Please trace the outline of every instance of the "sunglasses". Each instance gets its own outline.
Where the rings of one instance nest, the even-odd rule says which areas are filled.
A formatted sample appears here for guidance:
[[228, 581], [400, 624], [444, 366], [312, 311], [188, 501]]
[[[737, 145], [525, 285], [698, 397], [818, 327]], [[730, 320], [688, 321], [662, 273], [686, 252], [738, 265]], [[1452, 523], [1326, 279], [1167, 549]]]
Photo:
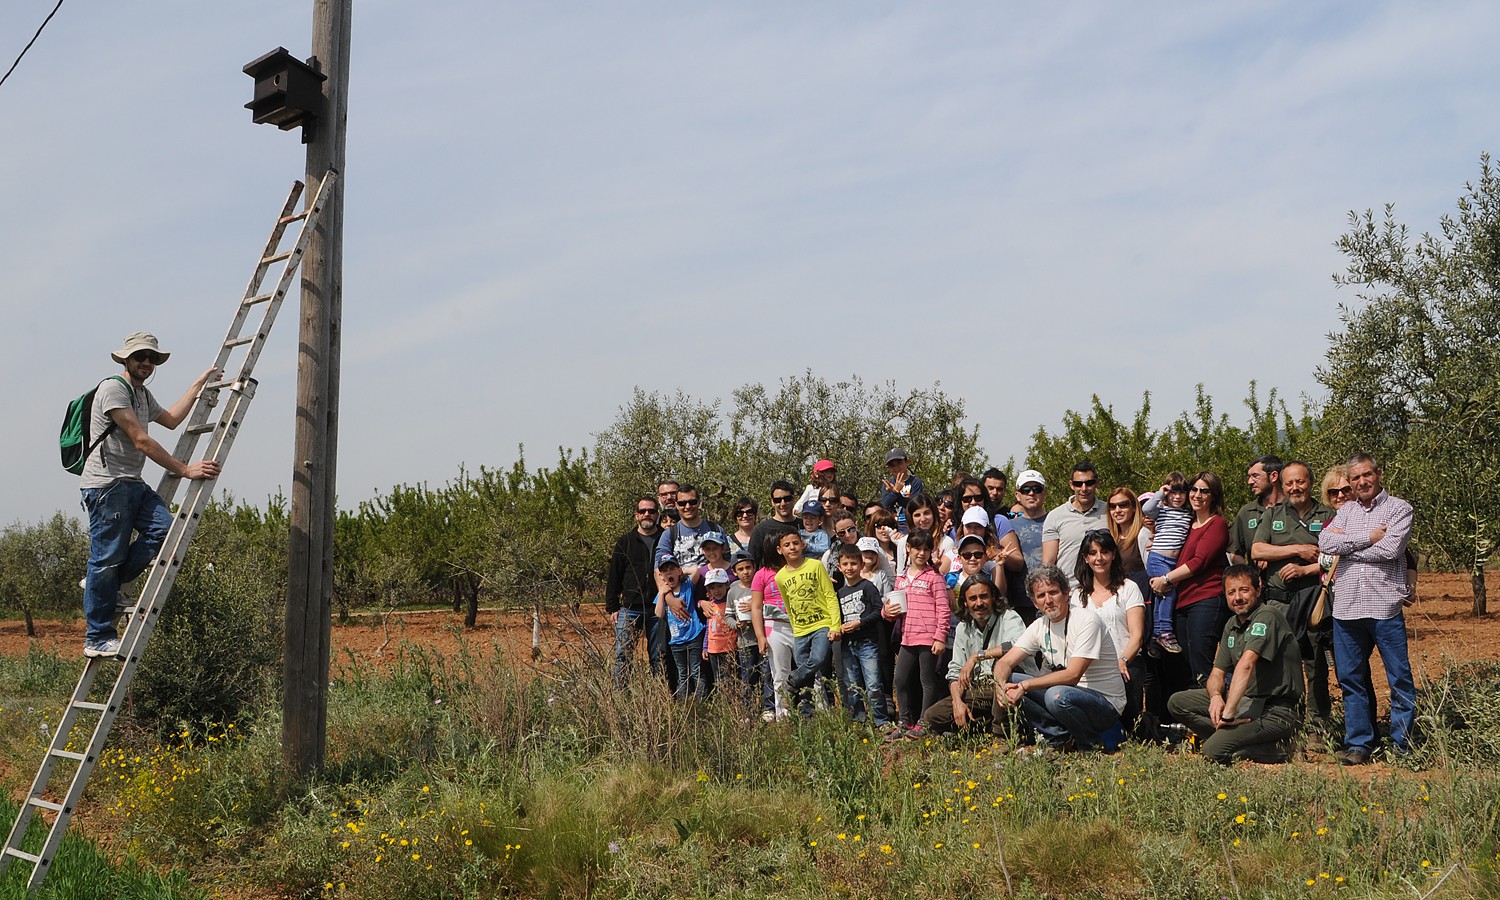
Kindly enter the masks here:
[[975, 494], [977, 495], [965, 495], [961, 497], [961, 501], [966, 504], [983, 503], [985, 499], [983, 495]]
[[970, 552], [965, 552], [960, 554], [961, 558], [967, 560], [982, 560], [986, 555], [984, 551], [972, 551]]
[[1352, 497], [1354, 492], [1352, 487], [1348, 486], [1341, 488], [1332, 488], [1328, 490], [1329, 497]]
[[160, 356], [150, 351], [137, 351], [129, 355], [130, 360], [136, 362], [146, 361], [154, 365], [160, 364]]
[[1092, 479], [1074, 480], [1070, 483], [1075, 487], [1090, 487], [1097, 484], [1097, 478], [1090, 478]]
[[735, 518], [747, 516], [755, 515], [755, 511], [751, 509], [742, 509], [735, 512]]
[[854, 533], [858, 533], [858, 528], [855, 526], [850, 526], [842, 529], [838, 529], [836, 533], [841, 534]]
[[685, 499], [679, 497], [677, 501], [677, 505], [679, 508], [686, 507], [695, 507], [700, 505], [700, 499], [697, 498]]
[[772, 504], [792, 503], [793, 497], [790, 495], [785, 495], [783, 496], [772, 496]]
[[1108, 509], [1130, 509], [1134, 507], [1135, 503], [1128, 501], [1122, 501], [1118, 502], [1112, 501], [1108, 503]]
[[1202, 495], [1208, 495], [1212, 494], [1212, 490], [1209, 488], [1205, 488], [1196, 486], [1192, 486], [1189, 490], [1189, 494]]
[[1027, 494], [1037, 494], [1045, 492], [1045, 488], [1038, 485], [1029, 485], [1018, 488], [1018, 493]]
[[942, 500], [937, 505], [941, 508], [951, 510], [955, 508], [953, 501], [947, 500]]
[[659, 511], [655, 508], [639, 508], [635, 511], [637, 515], [655, 515]]
[[1179, 493], [1184, 494], [1188, 493], [1188, 488], [1185, 486], [1173, 486], [1168, 489], [1168, 493]]

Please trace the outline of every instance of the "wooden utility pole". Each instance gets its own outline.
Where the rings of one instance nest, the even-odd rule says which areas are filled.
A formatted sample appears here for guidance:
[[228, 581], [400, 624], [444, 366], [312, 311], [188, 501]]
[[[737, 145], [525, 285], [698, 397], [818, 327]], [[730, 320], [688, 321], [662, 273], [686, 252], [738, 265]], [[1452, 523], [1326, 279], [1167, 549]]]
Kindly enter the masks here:
[[333, 537], [336, 508], [336, 470], [341, 330], [342, 253], [344, 170], [352, 0], [314, 0], [312, 52], [327, 79], [324, 83], [326, 107], [307, 146], [305, 196], [310, 203], [330, 167], [339, 173], [301, 263], [302, 293], [290, 529], [289, 572], [284, 651], [283, 754], [290, 773], [298, 779], [318, 772], [324, 764], [328, 681], [330, 671]]

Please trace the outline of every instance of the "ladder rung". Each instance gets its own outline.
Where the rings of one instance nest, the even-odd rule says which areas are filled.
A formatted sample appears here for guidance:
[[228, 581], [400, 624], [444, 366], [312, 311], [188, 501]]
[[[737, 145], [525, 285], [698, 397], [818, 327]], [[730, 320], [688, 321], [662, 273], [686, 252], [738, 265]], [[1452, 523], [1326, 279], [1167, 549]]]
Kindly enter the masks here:
[[215, 390], [238, 385], [242, 382], [237, 378], [207, 383], [204, 387], [203, 390]]
[[76, 701], [71, 705], [75, 708], [100, 712], [108, 710], [108, 704], [89, 701]]
[[34, 864], [40, 864], [42, 858], [38, 855], [34, 855], [20, 850], [16, 848], [6, 847], [2, 852], [31, 862]]
[[265, 257], [261, 259], [262, 264], [271, 264], [291, 258], [297, 251], [291, 250]]
[[268, 301], [274, 297], [276, 293], [261, 294], [249, 297], [242, 301], [242, 306], [249, 306]]
[[301, 212], [284, 216], [278, 219], [278, 223], [283, 224], [301, 220], [307, 217], [307, 210], [300, 211]]
[[191, 426], [184, 431], [188, 434], [202, 434], [209, 433], [215, 430], [218, 426], [217, 422], [205, 423], [199, 425]]
[[83, 762], [86, 758], [84, 754], [65, 750], [49, 750], [51, 755], [73, 760], [79, 762]]
[[38, 797], [33, 797], [28, 800], [29, 805], [57, 812], [62, 812], [64, 808], [62, 804], [44, 800]]
[[226, 348], [231, 348], [241, 346], [250, 343], [255, 340], [258, 335], [253, 335], [251, 336], [227, 341], [222, 345]]

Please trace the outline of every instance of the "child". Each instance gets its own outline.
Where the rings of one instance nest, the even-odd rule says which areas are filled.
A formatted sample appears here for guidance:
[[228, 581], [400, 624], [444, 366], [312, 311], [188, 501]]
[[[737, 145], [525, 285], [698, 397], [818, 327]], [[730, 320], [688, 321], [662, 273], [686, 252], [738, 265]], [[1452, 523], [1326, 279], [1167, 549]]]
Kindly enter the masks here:
[[739, 672], [741, 681], [747, 689], [747, 700], [753, 709], [757, 695], [762, 695], [762, 709], [774, 717], [774, 703], [770, 689], [770, 680], [765, 671], [767, 663], [754, 634], [751, 614], [752, 588], [755, 566], [748, 553], [742, 551], [734, 553], [731, 560], [736, 580], [728, 586], [727, 603], [737, 627]]
[[728, 555], [729, 540], [722, 531], [714, 530], [704, 534], [699, 538], [701, 551], [706, 561], [704, 565], [692, 572], [693, 580], [701, 585], [707, 583], [702, 580], [707, 572], [713, 569], [721, 569], [728, 573], [731, 565]]
[[882, 599], [889, 593], [893, 584], [893, 578], [889, 561], [883, 552], [877, 538], [866, 536], [859, 539], [856, 545], [860, 551], [862, 564], [861, 569], [861, 578], [873, 584]]
[[776, 546], [784, 564], [775, 577], [790, 624], [794, 647], [795, 668], [787, 682], [794, 695], [800, 695], [803, 716], [810, 719], [813, 709], [810, 687], [831, 659], [831, 641], [839, 638], [842, 617], [838, 598], [830, 578], [821, 563], [805, 555], [806, 544], [798, 533], [786, 533], [779, 538]]
[[870, 719], [876, 728], [886, 728], [890, 723], [880, 674], [878, 628], [883, 597], [876, 586], [861, 576], [864, 565], [863, 554], [856, 545], [844, 544], [839, 549], [838, 566], [844, 580], [844, 586], [838, 590], [842, 619], [840, 638], [842, 649], [841, 684], [845, 708], [855, 723], [862, 723], [866, 720], [865, 707], [867, 701]]
[[787, 683], [793, 667], [794, 641], [789, 621], [775, 576], [783, 562], [777, 546], [784, 531], [773, 531], [764, 537], [761, 555], [762, 566], [755, 572], [752, 582], [752, 627], [760, 652], [767, 660], [772, 682], [773, 708], [762, 715], [765, 721], [781, 721], [789, 716], [786, 700]]
[[806, 555], [819, 558], [829, 550], [831, 543], [831, 538], [823, 528], [826, 512], [822, 503], [817, 500], [811, 500], [804, 505], [801, 517], [803, 525], [800, 535], [806, 545]]
[[712, 682], [719, 683], [734, 674], [737, 666], [736, 649], [738, 634], [726, 602], [728, 588], [731, 578], [724, 568], [711, 568], [703, 576], [705, 599], [699, 604], [706, 621], [706, 635], [702, 659], [709, 663], [713, 675]]
[[[673, 554], [663, 551], [656, 556], [659, 593], [655, 608], [656, 614], [668, 627], [668, 646], [678, 673], [678, 680], [674, 696], [681, 698], [687, 697], [690, 682], [695, 683], [700, 696], [706, 695], [707, 681], [701, 677], [699, 663], [704, 625], [694, 599], [692, 584], [684, 581], [682, 568]], [[668, 597], [680, 601], [681, 611], [669, 611]]]
[[[1164, 576], [1176, 567], [1178, 556], [1189, 534], [1195, 516], [1187, 504], [1188, 489], [1186, 475], [1174, 470], [1167, 477], [1161, 489], [1143, 504], [1142, 512], [1145, 517], [1154, 521], [1152, 544], [1144, 563], [1149, 578]], [[1173, 620], [1176, 592], [1174, 587], [1168, 586], [1164, 592], [1156, 595], [1153, 616], [1154, 645], [1170, 653], [1182, 653], [1182, 648], [1175, 636]]]
[[[946, 692], [938, 666], [939, 657], [945, 651], [951, 625], [951, 615], [945, 581], [930, 564], [935, 542], [929, 530], [913, 530], [906, 541], [907, 571], [896, 579], [895, 590], [906, 592], [906, 608], [904, 613], [895, 602], [886, 602], [882, 614], [888, 620], [903, 619], [899, 650], [896, 662], [893, 693], [898, 696], [904, 736], [917, 739], [924, 734], [919, 723], [921, 715]], [[892, 730], [889, 740], [903, 736], [903, 730]]]

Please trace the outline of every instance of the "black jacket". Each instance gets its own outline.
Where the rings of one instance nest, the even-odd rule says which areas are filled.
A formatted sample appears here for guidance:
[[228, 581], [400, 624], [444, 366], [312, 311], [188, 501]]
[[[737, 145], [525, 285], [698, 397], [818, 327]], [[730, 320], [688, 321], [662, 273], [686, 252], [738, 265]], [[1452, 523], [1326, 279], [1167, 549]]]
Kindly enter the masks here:
[[655, 549], [660, 530], [647, 543], [636, 529], [632, 529], [619, 538], [612, 553], [609, 567], [606, 594], [606, 612], [615, 613], [623, 607], [643, 611], [652, 608], [657, 593], [654, 572]]

